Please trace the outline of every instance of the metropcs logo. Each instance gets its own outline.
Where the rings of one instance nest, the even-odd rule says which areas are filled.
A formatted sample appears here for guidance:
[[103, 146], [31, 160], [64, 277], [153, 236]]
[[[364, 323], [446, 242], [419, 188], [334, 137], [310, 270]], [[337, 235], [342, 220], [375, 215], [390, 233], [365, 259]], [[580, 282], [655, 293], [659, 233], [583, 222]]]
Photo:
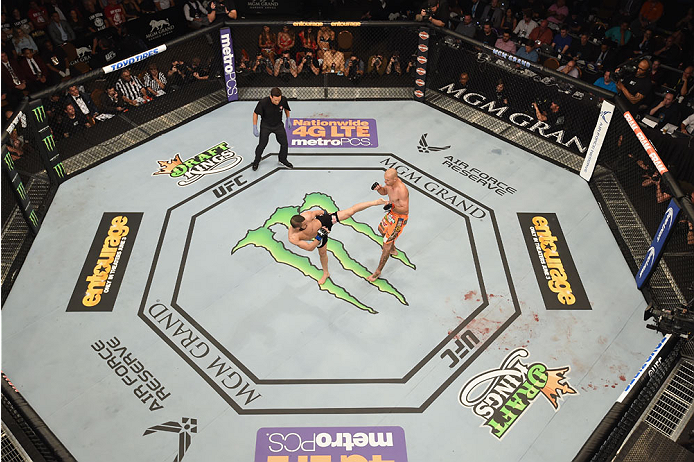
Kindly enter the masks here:
[[153, 176], [158, 175], [168, 175], [173, 178], [184, 177], [176, 183], [182, 187], [191, 184], [206, 175], [219, 173], [230, 169], [242, 162], [243, 158], [237, 155], [226, 142], [222, 142], [182, 162], [179, 152], [170, 161], [157, 161], [160, 165], [160, 170], [152, 174]]
[[401, 427], [393, 426], [384, 427], [304, 427], [282, 428], [260, 428], [257, 433], [256, 442], [255, 462], [288, 462], [292, 461], [317, 462], [407, 462], [404, 431]]
[[[530, 356], [525, 348], [518, 348], [510, 353], [504, 360], [499, 369], [486, 371], [474, 377], [462, 387], [459, 396], [459, 404], [473, 409], [473, 412], [485, 421], [482, 427], [489, 427], [491, 434], [500, 440], [534, 402], [535, 399], [541, 392], [557, 412], [559, 408], [558, 399], [568, 394], [579, 394], [566, 381], [565, 375], [571, 371], [569, 366], [550, 370], [544, 363], [524, 364], [520, 359]], [[470, 397], [478, 386], [486, 384], [485, 390], [474, 398]]]

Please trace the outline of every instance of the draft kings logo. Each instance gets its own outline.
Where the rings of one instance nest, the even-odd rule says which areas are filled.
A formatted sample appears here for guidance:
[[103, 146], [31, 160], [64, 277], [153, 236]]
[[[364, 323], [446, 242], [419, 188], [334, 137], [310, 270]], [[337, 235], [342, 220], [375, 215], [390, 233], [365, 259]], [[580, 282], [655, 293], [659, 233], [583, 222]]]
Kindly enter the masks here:
[[[557, 412], [559, 408], [559, 400], [570, 394], [579, 394], [567, 383], [570, 366], [551, 369], [542, 362], [525, 363], [520, 360], [529, 356], [529, 352], [521, 347], [511, 352], [504, 360], [498, 369], [488, 370], [474, 377], [462, 387], [459, 396], [459, 403], [465, 407], [472, 408], [474, 413], [485, 421], [481, 427], [488, 427], [492, 435], [501, 440], [530, 407], [541, 393]], [[482, 392], [477, 389], [484, 386]]]
[[230, 169], [238, 165], [242, 162], [243, 158], [237, 155], [226, 142], [222, 142], [184, 161], [181, 160], [179, 152], [170, 161], [157, 161], [160, 166], [160, 170], [152, 174], [152, 176], [161, 175], [166, 175], [178, 180], [177, 185], [183, 187], [193, 183], [206, 175], [220, 173]]

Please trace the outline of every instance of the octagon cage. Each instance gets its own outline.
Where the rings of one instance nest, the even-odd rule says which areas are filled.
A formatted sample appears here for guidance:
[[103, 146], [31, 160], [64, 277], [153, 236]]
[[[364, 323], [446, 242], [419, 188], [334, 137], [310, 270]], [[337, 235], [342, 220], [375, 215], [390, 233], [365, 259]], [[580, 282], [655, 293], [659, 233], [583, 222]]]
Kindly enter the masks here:
[[[589, 184], [628, 266], [636, 276], [672, 199], [684, 211], [672, 229], [658, 265], [641, 289], [647, 301], [660, 310], [685, 305], [694, 297], [692, 185], [686, 182], [694, 178], [694, 160], [676, 141], [663, 140], [660, 132], [639, 126], [612, 93], [490, 47], [449, 30], [413, 22], [247, 21], [243, 20], [197, 31], [120, 62], [114, 62], [26, 98], [14, 115], [10, 127], [3, 132], [2, 227], [2, 302], [6, 299], [61, 182], [236, 99], [257, 101], [277, 86], [289, 100], [416, 100], [577, 174], [583, 173], [585, 157], [596, 163]], [[93, 127], [67, 139], [56, 133], [58, 115], [53, 106], [54, 97], [76, 84], [99, 106], [103, 94], [113, 87], [124, 69], [141, 79], [154, 66], [168, 76], [167, 94], [98, 122]], [[584, 449], [583, 459], [608, 460], [636, 421], [624, 408], [616, 411]], [[259, 49], [258, 40], [264, 26], [291, 28], [297, 36], [314, 34], [321, 29], [329, 39], [307, 47], [298, 44], [287, 50]], [[562, 108], [562, 120], [537, 121], [533, 104], [553, 103]], [[321, 69], [321, 57], [331, 48], [342, 53], [348, 66]], [[600, 149], [594, 151], [593, 139], [608, 107], [614, 112]], [[14, 402], [16, 417], [43, 431], [21, 402]], [[19, 137], [26, 154], [14, 161], [8, 146]], [[57, 440], [41, 434], [34, 441], [56, 452]], [[658, 186], [656, 195], [642, 184], [647, 180]], [[187, 71], [178, 73], [179, 63], [187, 63]], [[225, 43], [225, 28], [231, 40]]]

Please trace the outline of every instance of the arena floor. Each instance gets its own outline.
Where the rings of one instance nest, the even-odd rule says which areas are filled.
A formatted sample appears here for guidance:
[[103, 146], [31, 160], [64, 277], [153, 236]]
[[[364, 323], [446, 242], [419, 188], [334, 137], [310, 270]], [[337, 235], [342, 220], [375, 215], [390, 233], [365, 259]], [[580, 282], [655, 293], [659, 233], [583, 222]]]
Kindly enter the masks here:
[[[580, 177], [417, 102], [291, 102], [294, 133], [289, 158], [296, 168], [288, 170], [278, 164], [274, 136], [257, 173], [250, 168], [256, 141], [250, 128], [254, 103], [236, 101], [66, 181], [60, 188], [2, 312], [2, 369], [78, 461], [261, 461], [266, 462], [453, 461], [471, 456], [480, 461], [571, 460], [661, 338], [643, 326], [645, 303], [589, 189]], [[322, 288], [316, 283], [321, 274], [317, 252], [305, 252], [287, 241], [287, 221], [296, 211], [316, 206], [332, 211], [380, 197], [369, 188], [392, 166], [410, 190], [410, 220], [396, 244], [400, 257], [388, 261], [379, 282], [366, 281], [379, 262], [381, 238], [376, 229], [385, 212], [378, 205], [333, 228], [328, 246], [331, 277]]]

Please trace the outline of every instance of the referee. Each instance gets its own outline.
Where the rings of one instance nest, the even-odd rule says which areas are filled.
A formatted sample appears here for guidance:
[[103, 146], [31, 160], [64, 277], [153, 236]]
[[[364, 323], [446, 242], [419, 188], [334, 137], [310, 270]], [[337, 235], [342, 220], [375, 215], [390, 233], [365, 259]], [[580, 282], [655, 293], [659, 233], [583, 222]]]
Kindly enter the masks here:
[[[259, 137], [259, 143], [255, 151], [255, 158], [251, 168], [255, 171], [258, 169], [262, 154], [269, 140], [270, 133], [274, 133], [277, 141], [280, 145], [279, 158], [279, 162], [288, 168], [293, 168], [293, 165], [287, 160], [288, 146], [287, 135], [285, 129], [282, 124], [282, 111], [284, 110], [286, 117], [286, 130], [290, 129], [289, 123], [290, 109], [287, 99], [283, 96], [281, 90], [276, 87], [270, 91], [270, 96], [262, 99], [258, 102], [253, 114], [253, 132], [254, 136]], [[261, 117], [260, 131], [258, 131], [257, 124], [259, 114]]]

